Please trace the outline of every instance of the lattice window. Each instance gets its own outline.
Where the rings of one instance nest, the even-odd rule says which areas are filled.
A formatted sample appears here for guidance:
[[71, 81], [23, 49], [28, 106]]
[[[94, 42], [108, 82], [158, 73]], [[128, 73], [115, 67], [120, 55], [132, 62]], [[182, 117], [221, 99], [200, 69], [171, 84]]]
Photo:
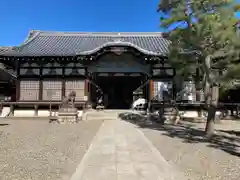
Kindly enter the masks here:
[[20, 81], [20, 101], [34, 101], [39, 100], [39, 81], [29, 80], [22, 80], [24, 81]]
[[83, 80], [68, 80], [70, 81], [66, 81], [65, 84], [65, 96], [67, 96], [71, 91], [75, 91], [76, 92], [76, 96], [75, 100], [78, 101], [83, 101], [84, 99], [84, 97], [85, 93], [84, 95], [85, 87], [85, 81]]
[[60, 81], [53, 80], [49, 80], [47, 81], [43, 81], [43, 97], [42, 95], [43, 100], [54, 101], [61, 101], [62, 99], [62, 82]]

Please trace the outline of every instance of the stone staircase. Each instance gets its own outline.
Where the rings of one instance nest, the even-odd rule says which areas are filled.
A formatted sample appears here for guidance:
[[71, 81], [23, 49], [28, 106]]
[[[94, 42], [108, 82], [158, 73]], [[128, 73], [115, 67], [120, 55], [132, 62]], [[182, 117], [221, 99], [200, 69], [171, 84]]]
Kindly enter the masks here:
[[83, 113], [82, 120], [114, 120], [118, 119], [118, 115], [121, 113], [130, 111], [128, 110], [109, 110], [111, 109], [107, 110], [102, 110], [96, 111], [98, 110], [89, 109], [91, 110], [88, 110]]

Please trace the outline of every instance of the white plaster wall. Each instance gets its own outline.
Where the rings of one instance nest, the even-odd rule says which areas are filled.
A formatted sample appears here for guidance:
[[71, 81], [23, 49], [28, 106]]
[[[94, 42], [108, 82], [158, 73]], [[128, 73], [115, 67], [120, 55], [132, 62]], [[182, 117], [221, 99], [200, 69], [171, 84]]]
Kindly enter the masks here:
[[33, 117], [35, 113], [35, 111], [33, 110], [14, 110], [14, 117]]
[[[33, 110], [15, 110], [14, 113], [14, 117], [35, 117], [35, 111]], [[50, 111], [48, 110], [39, 110], [38, 113], [38, 117], [49, 117], [50, 115]], [[58, 116], [58, 112], [57, 110], [53, 110], [52, 112], [52, 116]], [[83, 112], [84, 111], [78, 111], [79, 115], [78, 113], [79, 117], [82, 116]], [[3, 116], [2, 116], [3, 114], [3, 112], [1, 116], [1, 117], [5, 117]], [[10, 113], [10, 109], [9, 107], [9, 111]], [[6, 112], [8, 112], [7, 110], [6, 108]], [[5, 112], [4, 114], [6, 114]]]

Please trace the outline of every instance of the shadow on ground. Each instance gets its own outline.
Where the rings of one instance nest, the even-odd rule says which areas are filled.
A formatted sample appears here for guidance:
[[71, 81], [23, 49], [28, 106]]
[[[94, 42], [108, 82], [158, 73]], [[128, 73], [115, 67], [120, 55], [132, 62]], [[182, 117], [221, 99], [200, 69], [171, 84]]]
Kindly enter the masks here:
[[133, 123], [137, 125], [141, 128], [147, 128], [160, 131], [162, 132], [162, 134], [172, 138], [177, 138], [182, 139], [184, 143], [205, 143], [208, 147], [221, 149], [222, 150], [234, 156], [240, 157], [240, 138], [239, 136], [240, 132], [236, 131], [232, 131], [216, 130], [216, 132], [214, 136], [210, 139], [205, 137], [204, 134], [204, 129], [197, 127], [195, 123], [191, 123], [179, 122], [179, 124], [178, 125], [174, 125], [167, 123], [164, 124], [158, 123], [156, 121], [149, 118], [140, 114], [130, 113], [120, 113], [119, 116], [120, 119]]
[[10, 124], [6, 123], [0, 123], [0, 126], [8, 126]]
[[221, 132], [231, 134], [236, 136], [240, 136], [240, 131], [230, 130], [218, 130]]

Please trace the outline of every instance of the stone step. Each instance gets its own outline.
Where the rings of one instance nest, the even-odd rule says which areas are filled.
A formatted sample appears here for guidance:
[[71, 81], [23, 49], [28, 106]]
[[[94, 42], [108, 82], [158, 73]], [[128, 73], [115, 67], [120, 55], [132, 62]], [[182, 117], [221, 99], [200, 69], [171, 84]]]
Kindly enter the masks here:
[[119, 114], [123, 112], [126, 112], [126, 110], [99, 110], [101, 111], [93, 110], [90, 110], [86, 111], [83, 115], [83, 120], [112, 120], [117, 119]]

